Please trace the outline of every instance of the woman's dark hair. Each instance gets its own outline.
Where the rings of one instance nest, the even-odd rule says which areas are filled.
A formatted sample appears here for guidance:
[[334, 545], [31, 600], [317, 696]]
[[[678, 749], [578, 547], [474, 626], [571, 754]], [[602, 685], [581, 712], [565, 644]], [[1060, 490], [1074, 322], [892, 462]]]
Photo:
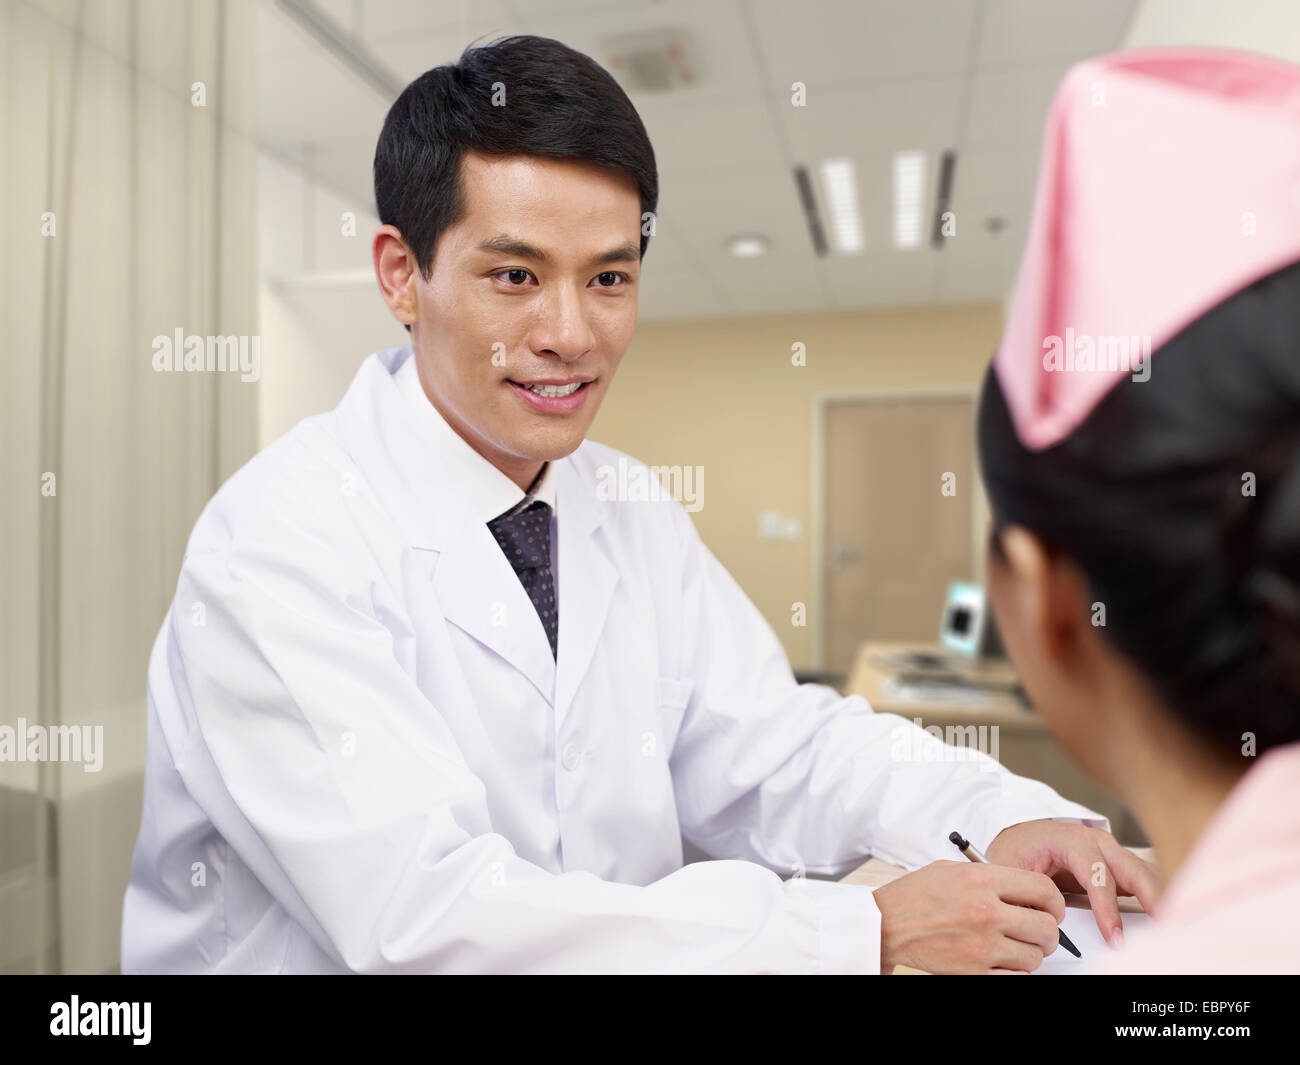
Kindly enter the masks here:
[[[380, 222], [395, 226], [413, 251], [422, 276], [429, 277], [438, 236], [463, 216], [464, 197], [460, 182], [461, 161], [467, 149], [490, 155], [529, 155], [589, 162], [628, 174], [637, 187], [643, 214], [657, 210], [658, 182], [654, 151], [639, 115], [615, 79], [591, 58], [555, 40], [534, 36], [511, 36], [465, 50], [457, 62], [430, 69], [407, 86], [390, 108], [376, 146], [373, 183]], [[648, 247], [648, 227], [642, 225], [641, 256]]]
[[1094, 600], [1105, 605], [1104, 636], [1146, 676], [1176, 715], [1220, 750], [1240, 753], [1246, 732], [1254, 735], [1258, 752], [1300, 739], [1300, 264], [1294, 264], [1251, 284], [1193, 322], [1153, 354], [1147, 381], [1125, 378], [1065, 440], [1043, 451], [1029, 451], [1018, 440], [995, 371], [986, 374], [978, 418], [980, 460], [997, 530], [1007, 524], [1020, 524], [1078, 563], [1091, 581]]

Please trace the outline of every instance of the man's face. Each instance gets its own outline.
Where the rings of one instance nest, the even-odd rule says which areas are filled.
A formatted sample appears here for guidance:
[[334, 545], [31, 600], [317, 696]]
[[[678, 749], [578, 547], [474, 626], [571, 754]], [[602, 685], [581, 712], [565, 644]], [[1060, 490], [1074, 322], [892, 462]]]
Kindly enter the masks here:
[[425, 389], [445, 418], [472, 447], [518, 483], [527, 484], [542, 463], [572, 453], [584, 439], [635, 328], [639, 274], [640, 200], [631, 179], [589, 164], [527, 156], [495, 157], [466, 153], [460, 174], [465, 201], [464, 218], [439, 236], [429, 280], [414, 274], [416, 316], [411, 335]]

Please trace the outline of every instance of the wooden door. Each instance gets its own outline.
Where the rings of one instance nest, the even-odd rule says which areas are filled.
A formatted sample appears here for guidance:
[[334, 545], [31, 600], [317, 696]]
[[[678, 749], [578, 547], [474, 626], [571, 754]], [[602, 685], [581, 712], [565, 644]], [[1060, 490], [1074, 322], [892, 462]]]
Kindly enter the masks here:
[[823, 542], [825, 616], [822, 631], [825, 667], [832, 673], [848, 673], [857, 646], [865, 639], [935, 642], [949, 581], [976, 578], [972, 533], [975, 509], [979, 499], [973, 435], [973, 396], [908, 397], [830, 401], [825, 410], [825, 476]]

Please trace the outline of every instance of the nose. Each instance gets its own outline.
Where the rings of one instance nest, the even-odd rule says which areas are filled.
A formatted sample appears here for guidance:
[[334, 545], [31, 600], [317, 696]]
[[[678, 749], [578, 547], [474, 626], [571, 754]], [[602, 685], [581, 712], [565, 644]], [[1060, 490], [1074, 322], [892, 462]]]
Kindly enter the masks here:
[[588, 319], [582, 293], [569, 285], [553, 286], [542, 306], [531, 336], [533, 350], [542, 354], [555, 355], [565, 362], [575, 361], [594, 347], [595, 336]]

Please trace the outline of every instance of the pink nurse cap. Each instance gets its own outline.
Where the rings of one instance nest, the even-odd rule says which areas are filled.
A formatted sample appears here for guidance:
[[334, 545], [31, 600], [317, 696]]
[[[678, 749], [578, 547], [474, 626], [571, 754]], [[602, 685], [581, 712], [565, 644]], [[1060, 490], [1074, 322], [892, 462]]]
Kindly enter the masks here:
[[1158, 372], [1158, 361], [1135, 362], [1142, 351], [1153, 352], [1187, 325], [1243, 287], [1300, 258], [1300, 67], [1251, 53], [1203, 48], [1173, 48], [1122, 53], [1085, 61], [1067, 72], [1047, 119], [1032, 218], [1009, 318], [993, 363], [1018, 436], [1030, 450], [1046, 448], [1068, 436], [1120, 380]]

